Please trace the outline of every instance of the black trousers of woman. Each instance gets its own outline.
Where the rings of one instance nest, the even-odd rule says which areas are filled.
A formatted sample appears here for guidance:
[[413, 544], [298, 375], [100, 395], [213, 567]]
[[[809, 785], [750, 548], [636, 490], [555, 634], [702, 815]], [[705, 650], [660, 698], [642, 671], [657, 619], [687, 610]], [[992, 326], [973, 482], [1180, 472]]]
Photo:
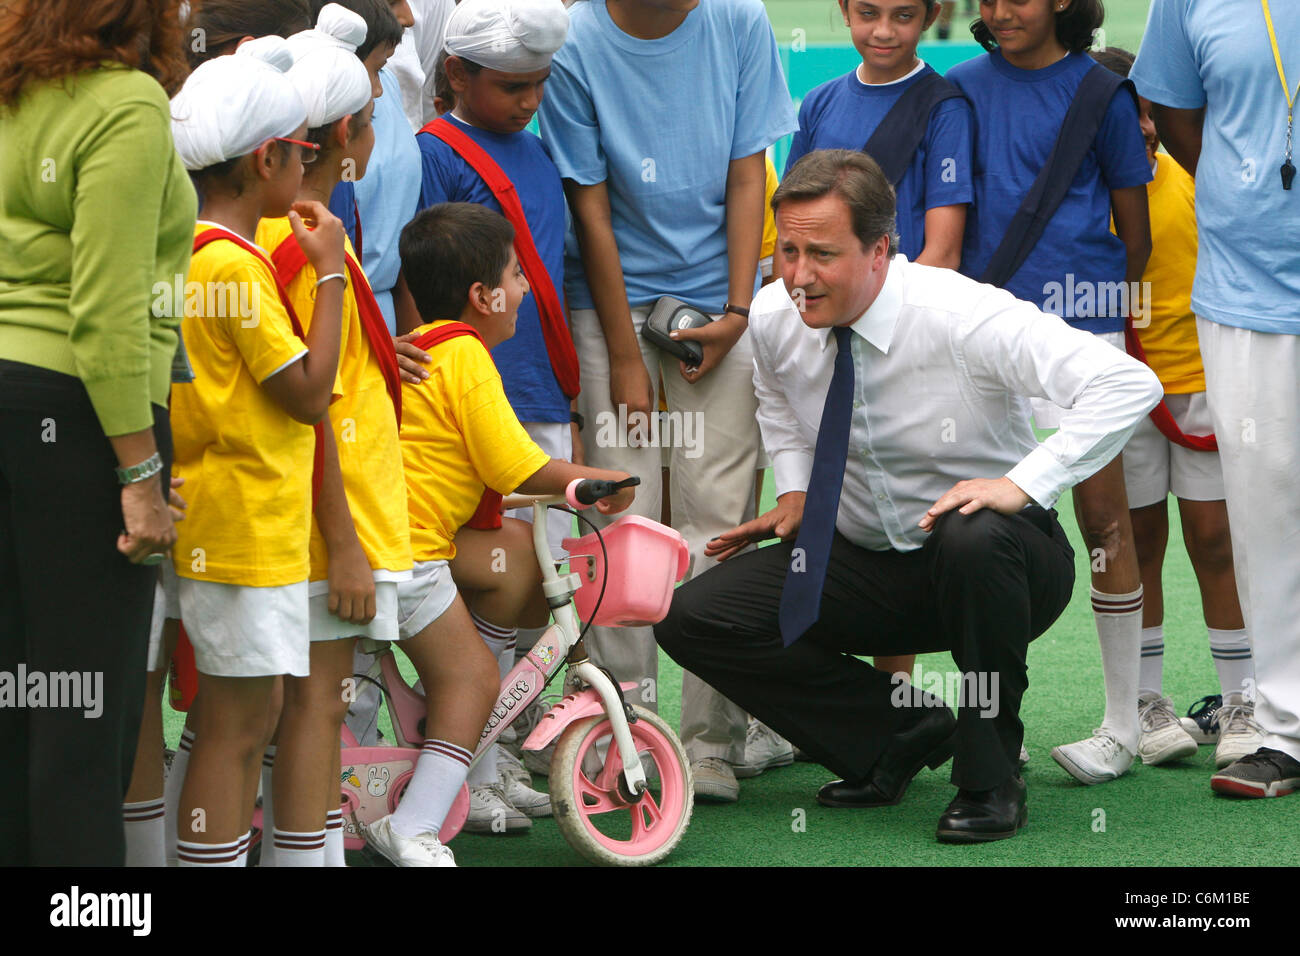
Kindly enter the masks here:
[[[0, 764], [11, 783], [0, 819], [0, 865], [122, 866], [125, 852], [121, 804], [130, 781], [144, 699], [146, 657], [156, 568], [130, 564], [115, 546], [124, 525], [115, 456], [79, 379], [24, 364], [0, 360]], [[172, 461], [167, 409], [154, 405], [156, 441], [168, 470]], [[42, 680], [46, 687], [44, 701], [35, 695]]]
[[864, 550], [835, 534], [818, 622], [798, 642], [783, 648], [778, 623], [779, 602], [794, 542], [773, 545], [727, 560], [676, 590], [668, 617], [654, 628], [658, 643], [671, 657], [834, 772], [853, 782], [866, 779], [893, 734], [914, 723], [918, 708], [936, 700], [912, 691], [853, 655], [898, 655], [949, 650], [964, 676], [965, 698], [957, 703], [957, 739], [951, 781], [961, 788], [983, 791], [1003, 783], [1015, 773], [1023, 732], [1018, 710], [1027, 685], [1027, 644], [1046, 630], [1068, 604], [1074, 581], [1073, 552], [1055, 514], [1035, 505], [1012, 517], [983, 510], [968, 516], [953, 511], [941, 516], [922, 548], [908, 552]]

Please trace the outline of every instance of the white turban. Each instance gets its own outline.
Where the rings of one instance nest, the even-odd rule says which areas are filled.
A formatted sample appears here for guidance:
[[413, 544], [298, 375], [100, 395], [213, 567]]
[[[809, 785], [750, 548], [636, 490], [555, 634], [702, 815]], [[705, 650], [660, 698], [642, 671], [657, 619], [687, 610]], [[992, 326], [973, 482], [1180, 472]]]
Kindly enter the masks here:
[[448, 54], [462, 57], [487, 68], [509, 73], [527, 73], [543, 69], [549, 65], [553, 54], [564, 44], [570, 17], [561, 0], [464, 0], [455, 9], [446, 26], [444, 48]]
[[322, 8], [315, 28], [295, 34], [287, 41], [295, 61], [288, 75], [306, 107], [309, 129], [326, 126], [363, 109], [373, 96], [370, 74], [355, 52], [366, 40], [367, 28], [365, 20], [358, 14], [336, 3], [329, 3]]
[[176, 148], [187, 170], [199, 170], [248, 154], [270, 139], [290, 136], [305, 121], [306, 113], [302, 100], [284, 71], [291, 62], [284, 41], [277, 37], [268, 37], [242, 45], [235, 54], [209, 59], [194, 70], [171, 101], [172, 130]]

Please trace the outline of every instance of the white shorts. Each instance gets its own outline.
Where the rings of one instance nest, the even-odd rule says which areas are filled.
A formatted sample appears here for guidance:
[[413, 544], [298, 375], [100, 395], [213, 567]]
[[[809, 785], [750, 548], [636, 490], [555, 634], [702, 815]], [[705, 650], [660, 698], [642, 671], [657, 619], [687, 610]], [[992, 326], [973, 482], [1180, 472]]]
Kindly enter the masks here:
[[162, 638], [164, 623], [167, 619], [180, 620], [181, 616], [177, 579], [172, 561], [168, 560], [159, 565], [159, 578], [156, 584], [150, 631], [147, 665], [147, 671], [151, 673], [158, 671], [162, 667], [163, 643]]
[[[569, 423], [523, 423], [525, 429], [536, 444], [552, 458], [572, 460], [572, 435]], [[555, 509], [547, 509], [547, 536], [555, 561], [567, 560], [567, 553], [560, 544], [564, 538], [573, 536], [573, 517], [566, 512]], [[504, 515], [531, 523], [533, 515], [532, 507], [507, 510]]]
[[368, 624], [357, 624], [344, 621], [329, 611], [329, 581], [313, 582], [309, 586], [309, 638], [312, 643], [359, 637], [382, 641], [397, 641], [398, 621], [398, 585], [389, 572], [382, 572], [388, 579], [375, 581], [375, 595], [376, 615]]
[[415, 563], [411, 579], [397, 584], [398, 609], [398, 640], [414, 637], [443, 615], [456, 599], [458, 593], [446, 559]]
[[[1031, 396], [1030, 401], [1034, 425], [1041, 430], [1059, 428], [1064, 414], [1067, 410], [1046, 399]], [[1096, 337], [1120, 350], [1126, 352], [1124, 332], [1114, 332], [1112, 333], [1095, 333]]]
[[254, 587], [180, 578], [179, 597], [183, 623], [194, 650], [197, 670], [204, 675], [229, 677], [254, 677], [286, 674], [305, 678], [309, 673], [308, 582], [304, 581], [278, 587]]
[[[1148, 415], [1143, 417], [1123, 451], [1122, 460], [1130, 508], [1140, 508], [1163, 502], [1171, 492], [1179, 499], [1198, 501], [1224, 500], [1225, 496], [1223, 473], [1218, 452], [1198, 451], [1173, 443], [1163, 435]], [[1185, 435], [1204, 435], [1213, 433], [1213, 425], [1205, 392], [1165, 396], [1166, 406]]]

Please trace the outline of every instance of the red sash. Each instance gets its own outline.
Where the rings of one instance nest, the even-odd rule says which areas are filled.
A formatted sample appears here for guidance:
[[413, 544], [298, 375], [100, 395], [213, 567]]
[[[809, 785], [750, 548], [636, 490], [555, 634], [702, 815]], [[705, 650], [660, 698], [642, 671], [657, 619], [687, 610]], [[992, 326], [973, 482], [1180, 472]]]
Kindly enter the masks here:
[[421, 131], [433, 135], [449, 145], [483, 180], [501, 206], [503, 214], [515, 229], [514, 247], [522, 269], [536, 300], [542, 330], [553, 372], [565, 396], [571, 399], [579, 393], [579, 373], [577, 356], [558, 295], [537, 251], [514, 184], [494, 160], [476, 143], [444, 116], [424, 126]]
[[[490, 488], [486, 488], [477, 509], [465, 526], [477, 530], [494, 530], [502, 527], [502, 495]], [[417, 347], [426, 352], [444, 341], [463, 335], [472, 335], [487, 350], [486, 344], [475, 328], [465, 323], [459, 322], [451, 322], [426, 332], [412, 343]]]
[[[195, 254], [210, 242], [223, 239], [232, 242], [264, 264], [275, 278], [277, 274], [275, 267], [256, 246], [231, 231], [223, 228], [210, 228], [195, 236], [193, 248]], [[319, 496], [323, 474], [323, 423], [318, 423], [313, 427], [315, 432], [315, 444], [312, 477], [312, 494], [313, 506]], [[302, 327], [283, 284], [277, 278], [276, 287], [280, 300], [289, 317], [294, 333], [305, 343], [306, 339]]]
[[[1162, 398], [1158, 405], [1151, 411], [1150, 418], [1164, 436], [1169, 440], [1183, 447], [1199, 451], [1218, 451], [1217, 439], [1214, 434], [1203, 436], [1190, 436], [1185, 434], [1177, 424]], [[1125, 334], [1126, 349], [1129, 355], [1148, 365], [1145, 353], [1130, 319], [1126, 321]]]
[[[353, 256], [346, 254], [346, 265], [357, 304], [362, 326], [372, 351], [377, 360], [393, 405], [399, 427], [401, 422], [401, 378], [394, 345], [385, 320], [362, 269]], [[273, 251], [272, 260], [280, 281], [286, 288], [308, 263], [307, 257], [291, 233]]]

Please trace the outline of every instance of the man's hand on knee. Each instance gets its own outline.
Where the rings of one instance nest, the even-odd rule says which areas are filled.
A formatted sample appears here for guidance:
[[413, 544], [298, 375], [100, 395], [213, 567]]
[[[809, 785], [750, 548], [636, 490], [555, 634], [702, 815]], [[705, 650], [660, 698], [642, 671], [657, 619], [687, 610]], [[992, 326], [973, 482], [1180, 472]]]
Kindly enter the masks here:
[[967, 515], [986, 508], [1005, 515], [1014, 515], [1032, 502], [1029, 496], [1007, 477], [996, 479], [977, 479], [958, 482], [929, 509], [919, 522], [919, 527], [928, 532], [932, 530], [938, 517], [954, 508]]
[[705, 544], [705, 556], [723, 562], [748, 546], [773, 537], [788, 540], [796, 535], [800, 527], [806, 494], [802, 492], [788, 492], [780, 497], [774, 509], [752, 520], [722, 533]]

